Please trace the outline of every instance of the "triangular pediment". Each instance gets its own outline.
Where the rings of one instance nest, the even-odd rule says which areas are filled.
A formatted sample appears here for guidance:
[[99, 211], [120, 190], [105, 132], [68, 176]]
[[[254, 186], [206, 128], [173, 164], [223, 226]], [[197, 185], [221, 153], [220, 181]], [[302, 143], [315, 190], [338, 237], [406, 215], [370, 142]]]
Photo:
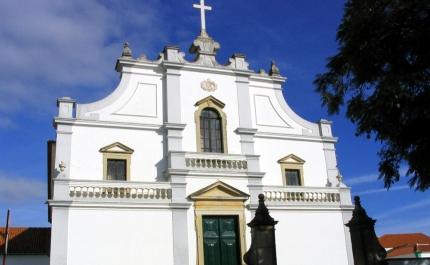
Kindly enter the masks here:
[[100, 151], [100, 152], [105, 153], [124, 153], [131, 154], [135, 151], [134, 150], [119, 142], [115, 142], [115, 143], [109, 145], [101, 148]]
[[195, 106], [199, 106], [203, 104], [207, 104], [207, 107], [210, 107], [214, 105], [222, 109], [224, 108], [225, 104], [219, 100], [212, 96], [209, 96], [195, 103]]
[[305, 162], [306, 161], [302, 159], [293, 154], [291, 154], [289, 155], [284, 157], [278, 160], [278, 163], [287, 163], [300, 164], [304, 164]]
[[222, 200], [238, 200], [245, 201], [251, 196], [221, 181], [217, 181], [217, 182], [195, 192], [188, 196], [193, 200], [209, 200], [213, 199]]

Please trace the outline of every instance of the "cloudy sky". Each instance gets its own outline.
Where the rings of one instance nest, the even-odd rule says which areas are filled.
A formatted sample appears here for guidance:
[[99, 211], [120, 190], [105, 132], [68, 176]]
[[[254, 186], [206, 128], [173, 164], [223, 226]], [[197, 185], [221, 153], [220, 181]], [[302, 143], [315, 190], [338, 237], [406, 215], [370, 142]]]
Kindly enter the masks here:
[[[187, 50], [200, 31], [200, 12], [191, 7], [199, 0], [81, 0], [67, 1], [45, 0], [1, 0], [0, 5], [0, 149], [0, 227], [6, 222], [6, 212], [9, 207], [12, 211], [11, 225], [16, 226], [48, 226], [46, 199], [46, 161], [47, 139], [55, 140], [55, 132], [52, 126], [52, 118], [57, 115], [56, 99], [65, 96], [76, 99], [78, 103], [86, 103], [98, 100], [106, 96], [114, 90], [119, 81], [119, 75], [114, 69], [117, 58], [121, 56], [124, 42], [129, 42], [135, 59], [142, 53], [154, 61], [166, 45], [180, 46], [188, 61], [193, 59]], [[212, 6], [212, 10], [206, 13], [206, 25], [209, 35], [222, 45], [216, 57], [219, 63], [225, 63], [233, 53], [245, 54], [252, 70], [264, 69], [268, 71], [271, 60], [275, 61], [283, 76], [289, 78], [283, 86], [286, 102], [303, 118], [315, 122], [322, 118], [334, 121], [333, 132], [340, 139], [336, 146], [339, 167], [347, 185], [352, 187], [352, 194], [360, 196], [364, 207], [372, 218], [377, 219], [376, 230], [378, 235], [389, 233], [423, 232], [430, 235], [430, 193], [416, 192], [408, 187], [406, 181], [397, 182], [389, 191], [383, 188], [383, 183], [377, 180], [377, 152], [381, 144], [354, 135], [354, 127], [344, 117], [344, 113], [330, 117], [323, 108], [312, 84], [316, 74], [324, 72], [325, 59], [336, 53], [335, 33], [342, 17], [344, 0], [317, 1], [313, 0], [272, 0], [260, 1], [238, 0], [206, 0], [206, 5]]]

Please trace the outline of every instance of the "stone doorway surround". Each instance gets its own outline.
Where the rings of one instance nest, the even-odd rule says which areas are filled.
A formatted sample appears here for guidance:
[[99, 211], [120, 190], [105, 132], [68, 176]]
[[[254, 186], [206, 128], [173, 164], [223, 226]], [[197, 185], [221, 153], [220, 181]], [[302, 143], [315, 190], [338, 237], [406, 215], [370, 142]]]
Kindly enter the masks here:
[[246, 242], [245, 233], [246, 229], [245, 210], [245, 203], [248, 199], [249, 195], [221, 181], [218, 181], [189, 195], [189, 198], [194, 201], [195, 215], [195, 222], [197, 241], [197, 265], [204, 265], [203, 237], [202, 216], [237, 216], [238, 224], [238, 230], [239, 234], [238, 238], [240, 242], [239, 248], [242, 259], [246, 251]]

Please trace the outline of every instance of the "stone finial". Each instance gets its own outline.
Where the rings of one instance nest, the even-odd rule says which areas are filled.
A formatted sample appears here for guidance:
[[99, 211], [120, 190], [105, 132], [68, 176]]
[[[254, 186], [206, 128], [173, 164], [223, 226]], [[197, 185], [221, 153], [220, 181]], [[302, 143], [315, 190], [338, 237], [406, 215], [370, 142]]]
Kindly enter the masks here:
[[258, 196], [259, 200], [259, 204], [255, 214], [254, 218], [248, 225], [251, 229], [251, 245], [248, 251], [243, 255], [244, 262], [248, 265], [276, 265], [277, 263], [276, 253], [275, 226], [278, 222], [273, 219], [269, 214], [268, 210], [264, 203], [264, 196], [265, 195], [261, 194]]
[[270, 223], [270, 224], [274, 225], [279, 221], [275, 221], [273, 220], [275, 219], [270, 216], [268, 208], [265, 205], [264, 201], [265, 197], [263, 194], [259, 194], [258, 196], [259, 200], [259, 204], [257, 209], [255, 215], [254, 219], [247, 225], [251, 227], [254, 225], [262, 224], [266, 223]]
[[61, 173], [59, 174], [64, 174], [65, 168], [66, 168], [66, 164], [62, 161], [61, 162], [59, 165], [60, 171]]
[[354, 199], [355, 203], [355, 207], [353, 211], [351, 220], [345, 225], [349, 227], [353, 252], [354, 264], [361, 265], [359, 264], [368, 265], [387, 265], [388, 263], [385, 259], [387, 255], [386, 251], [380, 244], [374, 230], [374, 225], [376, 221], [369, 217], [366, 212], [361, 205], [360, 198], [359, 196], [355, 196]]
[[270, 76], [280, 76], [280, 73], [278, 68], [276, 67], [275, 62], [276, 61], [272, 61], [271, 63], [271, 67], [269, 73]]
[[336, 165], [337, 171], [336, 180], [337, 178], [338, 182], [337, 187], [345, 187], [345, 186], [342, 182], [343, 176], [342, 176], [338, 167], [338, 165]]
[[125, 58], [132, 58], [132, 52], [130, 48], [129, 47], [129, 43], [127, 42], [125, 42], [123, 51], [122, 53], [122, 57]]
[[[370, 216], [369, 218], [365, 210], [361, 205], [360, 197], [359, 196], [355, 196], [354, 199], [355, 206], [353, 212], [353, 218], [350, 220], [352, 221], [358, 219], [362, 219], [371, 220]], [[355, 219], [354, 218], [355, 216]]]

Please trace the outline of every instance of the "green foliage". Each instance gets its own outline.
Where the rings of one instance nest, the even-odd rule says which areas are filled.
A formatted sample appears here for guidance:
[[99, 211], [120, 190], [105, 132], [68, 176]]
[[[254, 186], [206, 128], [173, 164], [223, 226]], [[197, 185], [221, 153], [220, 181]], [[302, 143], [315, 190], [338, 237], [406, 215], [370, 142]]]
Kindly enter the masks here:
[[345, 5], [345, 13], [337, 32], [338, 54], [328, 59], [327, 72], [316, 76], [314, 83], [317, 92], [321, 95], [322, 105], [326, 106], [330, 115], [338, 114], [341, 106], [346, 105], [346, 117], [356, 125], [356, 135], [366, 135], [368, 139], [374, 132], [376, 140], [383, 143], [383, 147], [378, 153], [381, 159], [379, 166], [379, 179], [383, 179], [386, 189], [400, 178], [399, 169], [401, 165], [408, 164], [406, 176], [410, 176], [409, 185], [423, 191], [430, 187], [430, 0], [349, 0]]

